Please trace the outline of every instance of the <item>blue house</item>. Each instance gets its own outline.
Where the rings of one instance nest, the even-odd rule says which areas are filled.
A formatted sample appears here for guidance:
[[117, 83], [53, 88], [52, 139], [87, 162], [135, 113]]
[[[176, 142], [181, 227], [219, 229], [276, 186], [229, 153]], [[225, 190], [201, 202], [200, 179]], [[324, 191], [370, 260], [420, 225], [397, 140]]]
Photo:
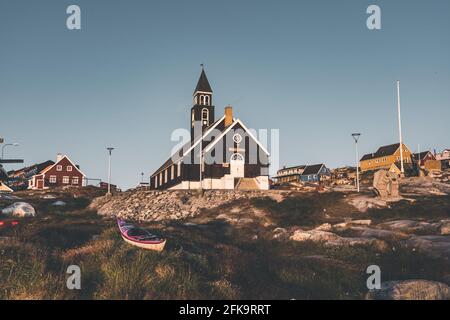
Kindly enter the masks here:
[[279, 184], [293, 182], [320, 182], [331, 178], [331, 171], [323, 164], [317, 164], [315, 165], [302, 165], [288, 168], [284, 167], [277, 172], [277, 176], [273, 178], [275, 178]]
[[323, 164], [318, 164], [314, 165], [308, 165], [300, 176], [300, 180], [304, 182], [319, 182], [330, 178], [331, 176], [331, 171]]

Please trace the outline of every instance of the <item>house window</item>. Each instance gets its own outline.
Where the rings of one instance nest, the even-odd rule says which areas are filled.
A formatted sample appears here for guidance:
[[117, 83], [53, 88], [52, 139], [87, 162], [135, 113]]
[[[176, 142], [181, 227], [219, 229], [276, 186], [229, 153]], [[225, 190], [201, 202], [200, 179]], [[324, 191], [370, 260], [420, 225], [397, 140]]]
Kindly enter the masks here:
[[79, 178], [77, 177], [72, 177], [72, 185], [78, 185], [79, 183]]
[[52, 183], [56, 183], [57, 181], [57, 177], [55, 175], [51, 175], [49, 178], [49, 182]]
[[57, 165], [56, 170], [58, 171], [62, 171], [62, 165]]
[[67, 166], [66, 169], [69, 173], [70, 172], [72, 171], [72, 166]]
[[62, 180], [63, 184], [69, 184], [69, 176], [63, 176], [63, 179]]
[[201, 117], [203, 125], [204, 124], [208, 124], [209, 118], [209, 114], [208, 109], [204, 108], [203, 110], [202, 108], [202, 117]]

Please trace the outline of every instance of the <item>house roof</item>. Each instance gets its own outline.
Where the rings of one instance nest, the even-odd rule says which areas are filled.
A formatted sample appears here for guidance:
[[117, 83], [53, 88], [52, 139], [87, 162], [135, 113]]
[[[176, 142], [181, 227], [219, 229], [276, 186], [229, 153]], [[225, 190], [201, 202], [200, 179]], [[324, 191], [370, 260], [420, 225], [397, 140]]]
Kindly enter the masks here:
[[284, 167], [278, 170], [278, 172], [289, 170], [298, 169], [303, 169], [307, 166], [305, 165], [297, 165], [299, 166]]
[[305, 175], [318, 174], [323, 166], [325, 165], [323, 164], [316, 164], [314, 165], [310, 165], [306, 166], [305, 170], [303, 171], [302, 175]]
[[429, 153], [432, 153], [429, 151], [423, 151], [425, 152], [415, 153], [412, 155], [413, 159], [417, 161], [417, 160], [421, 160], [425, 158]]
[[[229, 126], [225, 126], [225, 116], [223, 116], [206, 129], [205, 129], [202, 135], [196, 138], [193, 142], [189, 141], [169, 158], [169, 159], [164, 162], [162, 166], [157, 169], [151, 176], [154, 176], [167, 168], [185, 157], [185, 156], [189, 155], [192, 150], [203, 141], [203, 148], [202, 152], [205, 153], [209, 152], [232, 128], [239, 124], [265, 153], [269, 156], [269, 153], [263, 145], [259, 142], [242, 122], [238, 119], [233, 119], [233, 123]], [[214, 130], [220, 130], [221, 134], [213, 139], [208, 140], [207, 137]]]
[[195, 90], [194, 93], [199, 91], [203, 92], [207, 92], [211, 93], [213, 92], [210, 85], [205, 72], [203, 68]]
[[361, 161], [366, 160], [368, 160], [392, 155], [399, 149], [400, 143], [396, 143], [394, 144], [388, 145], [380, 147], [375, 153], [368, 154], [364, 155], [361, 159]]
[[30, 171], [35, 169], [37, 173], [41, 172], [41, 171], [49, 166], [53, 165], [55, 162], [51, 160], [47, 160], [47, 161], [40, 163], [36, 164], [16, 170], [10, 171], [8, 174], [11, 176], [16, 175], [25, 174]]
[[6, 180], [8, 176], [6, 172], [0, 164], [0, 181], [5, 180]]
[[65, 155], [61, 157], [61, 159], [52, 165], [50, 165], [39, 172], [38, 174], [44, 174], [50, 170], [50, 169], [54, 167], [60, 162], [64, 159], [67, 159], [72, 165], [72, 167], [82, 174], [85, 178], [86, 176], [72, 160], [66, 155]]

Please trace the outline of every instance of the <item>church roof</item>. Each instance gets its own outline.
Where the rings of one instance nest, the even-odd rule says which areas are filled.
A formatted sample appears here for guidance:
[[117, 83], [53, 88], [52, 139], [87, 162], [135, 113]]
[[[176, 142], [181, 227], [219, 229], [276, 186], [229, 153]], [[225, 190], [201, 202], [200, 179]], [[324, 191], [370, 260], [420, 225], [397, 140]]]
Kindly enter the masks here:
[[[190, 154], [191, 151], [203, 140], [202, 149], [203, 152], [209, 152], [223, 137], [226, 133], [237, 125], [240, 125], [259, 146], [261, 147], [262, 151], [269, 155], [269, 152], [265, 148], [252, 134], [246, 126], [238, 119], [233, 118], [233, 123], [227, 127], [225, 124], [225, 115], [204, 130], [203, 134], [198, 137], [193, 141], [189, 141], [181, 148], [176, 152], [160, 167], [150, 176], [152, 177], [169, 167]], [[221, 133], [219, 136], [215, 137], [216, 133], [210, 132], [214, 129], [220, 131]], [[211, 134], [215, 138], [211, 139]]]
[[199, 79], [195, 90], [194, 92], [202, 91], [203, 92], [208, 92], [212, 93], [213, 92], [210, 85], [205, 72], [203, 68]]

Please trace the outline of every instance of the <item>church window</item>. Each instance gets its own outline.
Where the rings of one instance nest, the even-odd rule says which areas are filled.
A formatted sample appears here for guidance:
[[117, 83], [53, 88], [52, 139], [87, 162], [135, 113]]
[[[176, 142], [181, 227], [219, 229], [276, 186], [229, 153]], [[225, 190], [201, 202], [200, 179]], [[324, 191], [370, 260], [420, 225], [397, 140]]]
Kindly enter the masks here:
[[210, 104], [209, 100], [210, 98], [207, 94], [205, 97], [204, 95], [204, 101], [205, 103], [203, 104], [208, 105]]
[[209, 114], [208, 109], [204, 108], [203, 110], [202, 108], [202, 124], [208, 124], [209, 120]]
[[237, 133], [233, 135], [233, 141], [239, 144], [242, 140], [242, 136], [239, 134]]

